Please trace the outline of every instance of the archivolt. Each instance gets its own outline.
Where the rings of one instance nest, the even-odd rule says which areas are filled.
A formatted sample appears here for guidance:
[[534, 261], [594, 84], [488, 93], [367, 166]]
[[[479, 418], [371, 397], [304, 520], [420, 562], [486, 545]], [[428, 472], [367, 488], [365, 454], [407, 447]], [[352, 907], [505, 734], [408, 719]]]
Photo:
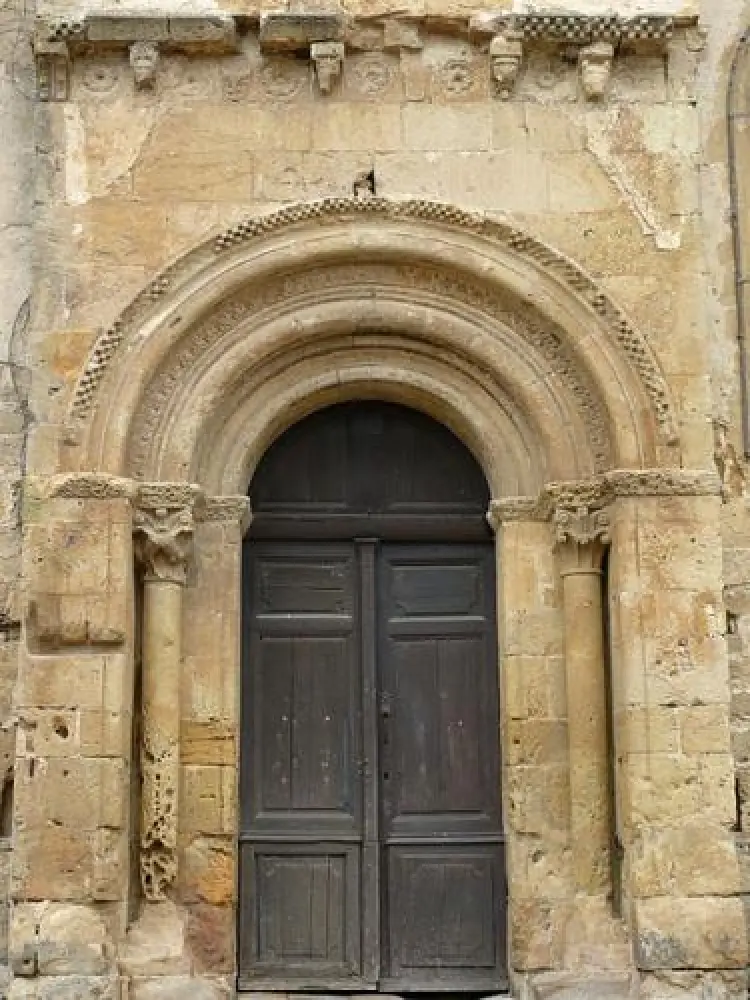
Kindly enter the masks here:
[[536, 492], [546, 479], [578, 478], [613, 467], [651, 467], [675, 444], [675, 426], [666, 384], [646, 343], [600, 290], [567, 259], [510, 226], [443, 205], [370, 199], [366, 201], [334, 200], [298, 206], [237, 226], [182, 258], [145, 291], [94, 347], [77, 387], [71, 413], [69, 465], [76, 469], [200, 483], [213, 493], [242, 492], [262, 451], [284, 427], [317, 407], [339, 399], [368, 396], [396, 399], [420, 407], [452, 427], [482, 460], [495, 495]]

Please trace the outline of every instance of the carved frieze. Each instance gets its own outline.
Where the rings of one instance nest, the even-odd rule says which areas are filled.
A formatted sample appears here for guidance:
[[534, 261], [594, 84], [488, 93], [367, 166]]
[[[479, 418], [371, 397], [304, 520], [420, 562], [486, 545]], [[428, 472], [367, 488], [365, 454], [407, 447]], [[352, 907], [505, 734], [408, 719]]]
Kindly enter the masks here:
[[[374, 24], [371, 18], [347, 18], [341, 11], [303, 10], [267, 12], [254, 20], [242, 17], [242, 32], [238, 32], [236, 20], [231, 14], [169, 16], [163, 13], [90, 12], [78, 18], [38, 19], [34, 39], [38, 73], [38, 90], [41, 101], [62, 101], [68, 99], [69, 60], [120, 50], [129, 50], [139, 90], [152, 86], [156, 51], [165, 56], [175, 52], [196, 56], [236, 54], [243, 51], [241, 33], [256, 32], [262, 53], [287, 57], [283, 64], [291, 75], [299, 55], [309, 55], [323, 96], [329, 94], [340, 77], [346, 51], [419, 54], [434, 26], [424, 18], [385, 17]], [[450, 19], [440, 30], [474, 47], [474, 55], [484, 60], [489, 46], [488, 72], [499, 97], [507, 100], [513, 90], [525, 52], [535, 48], [545, 52], [564, 52], [567, 60], [579, 48], [582, 89], [587, 99], [600, 99], [606, 94], [608, 73], [616, 53], [638, 54], [640, 49], [650, 55], [663, 49], [677, 31], [694, 27], [698, 18], [655, 13], [637, 17], [539, 11], [523, 14], [487, 11]], [[470, 63], [459, 61], [442, 73], [435, 95], [448, 98], [472, 87]]]

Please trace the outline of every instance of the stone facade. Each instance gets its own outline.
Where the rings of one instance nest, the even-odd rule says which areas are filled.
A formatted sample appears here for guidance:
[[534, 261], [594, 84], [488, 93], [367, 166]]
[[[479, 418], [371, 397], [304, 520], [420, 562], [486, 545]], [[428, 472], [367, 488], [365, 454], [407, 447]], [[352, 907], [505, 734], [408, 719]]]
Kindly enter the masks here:
[[224, 1000], [235, 994], [241, 542], [252, 517], [245, 494], [259, 459], [280, 432], [321, 405], [373, 396], [415, 406], [449, 426], [481, 460], [491, 491], [497, 557], [504, 811], [507, 831], [511, 983], [518, 999], [736, 1000], [747, 995], [750, 882], [750, 523], [746, 457], [750, 450], [744, 340], [750, 235], [750, 42], [750, 5], [744, 0], [505, 3], [432, 0], [157, 5], [147, 0], [126, 7], [39, 0], [36, 11], [12, 1], [0, 9], [0, 214], [0, 470], [0, 900], [0, 991], [17, 1000]]

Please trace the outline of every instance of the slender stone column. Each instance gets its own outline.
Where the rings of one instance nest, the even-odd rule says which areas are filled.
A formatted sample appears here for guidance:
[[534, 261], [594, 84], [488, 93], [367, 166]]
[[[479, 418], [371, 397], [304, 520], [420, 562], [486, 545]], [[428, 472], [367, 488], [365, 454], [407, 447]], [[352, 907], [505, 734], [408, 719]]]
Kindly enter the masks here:
[[577, 889], [591, 895], [599, 895], [609, 890], [610, 860], [608, 737], [601, 569], [603, 556], [609, 540], [609, 521], [605, 512], [583, 507], [571, 509], [558, 506], [555, 512], [556, 537], [562, 578], [565, 627], [565, 649], [570, 767], [571, 831]]
[[137, 511], [134, 526], [137, 556], [143, 568], [142, 665], [142, 806], [140, 871], [143, 895], [150, 900], [164, 899], [168, 888], [176, 879], [179, 771], [180, 684], [182, 613], [182, 595], [193, 538], [192, 504], [179, 507], [142, 507]]

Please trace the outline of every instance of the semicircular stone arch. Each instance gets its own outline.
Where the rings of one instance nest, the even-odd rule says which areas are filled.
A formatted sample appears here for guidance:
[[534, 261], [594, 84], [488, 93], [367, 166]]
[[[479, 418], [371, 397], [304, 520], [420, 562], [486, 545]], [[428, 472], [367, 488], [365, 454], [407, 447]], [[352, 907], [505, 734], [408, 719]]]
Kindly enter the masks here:
[[676, 424], [666, 382], [647, 343], [597, 285], [568, 259], [507, 224], [437, 203], [332, 200], [294, 206], [234, 227], [180, 259], [145, 290], [94, 346], [75, 391], [69, 422], [65, 463], [69, 471], [101, 472], [140, 479], [195, 482], [212, 494], [243, 493], [263, 452], [286, 427], [323, 405], [355, 398], [382, 398], [413, 406], [442, 421], [464, 440], [483, 466], [494, 496], [534, 495], [547, 481], [584, 478], [614, 468], [645, 468], [676, 464]]

